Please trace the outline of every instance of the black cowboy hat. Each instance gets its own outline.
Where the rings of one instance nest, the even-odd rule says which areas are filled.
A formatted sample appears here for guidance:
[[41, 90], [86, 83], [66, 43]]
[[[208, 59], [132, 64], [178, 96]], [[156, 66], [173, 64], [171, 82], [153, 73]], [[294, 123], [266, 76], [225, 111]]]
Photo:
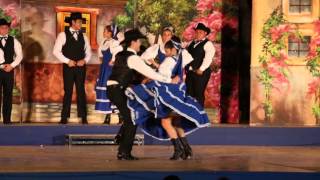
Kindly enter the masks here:
[[131, 29], [133, 30], [126, 31], [124, 34], [124, 40], [120, 43], [123, 44], [129, 44], [131, 41], [139, 39], [145, 39], [146, 37], [137, 29]]
[[71, 23], [73, 19], [74, 20], [80, 19], [84, 22], [86, 22], [86, 19], [81, 16], [83, 15], [79, 12], [72, 12], [70, 16], [71, 17], [66, 17], [64, 21], [67, 23]]
[[9, 23], [6, 19], [2, 18], [0, 20], [0, 27], [2, 25], [6, 25], [10, 27], [11, 23], [10, 21]]
[[196, 27], [193, 29], [198, 30], [202, 30], [206, 32], [208, 34], [210, 34], [211, 31], [210, 28], [206, 27], [203, 23], [198, 23]]

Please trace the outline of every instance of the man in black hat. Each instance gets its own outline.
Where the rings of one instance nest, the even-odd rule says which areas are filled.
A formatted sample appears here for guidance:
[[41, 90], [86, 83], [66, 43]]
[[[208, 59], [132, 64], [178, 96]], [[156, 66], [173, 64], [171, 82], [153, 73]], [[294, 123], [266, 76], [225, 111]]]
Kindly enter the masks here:
[[70, 116], [70, 109], [72, 97], [73, 88], [73, 84], [75, 83], [77, 95], [77, 103], [78, 117], [81, 117], [83, 124], [87, 124], [87, 118], [86, 97], [84, 85], [85, 81], [86, 72], [86, 68], [85, 64], [90, 60], [91, 56], [91, 49], [90, 44], [88, 39], [81, 31], [82, 23], [86, 21], [86, 19], [82, 18], [82, 14], [77, 12], [71, 13], [70, 17], [65, 18], [65, 22], [70, 24], [70, 27], [65, 29], [65, 31], [60, 33], [57, 38], [54, 48], [53, 53], [63, 63], [63, 71], [64, 91], [63, 106], [61, 116], [61, 123], [66, 125], [67, 120]]
[[186, 79], [187, 93], [191, 96], [195, 98], [204, 107], [204, 92], [208, 83], [211, 73], [210, 66], [213, 60], [215, 52], [215, 49], [212, 42], [207, 39], [207, 37], [210, 33], [210, 29], [203, 24], [204, 23], [199, 23], [195, 29], [195, 38], [192, 42], [188, 47], [188, 51], [192, 56], [194, 60], [186, 67]]
[[136, 127], [132, 122], [130, 110], [127, 106], [127, 98], [125, 94], [125, 89], [129, 86], [141, 83], [143, 76], [155, 80], [163, 82], [171, 83], [178, 83], [180, 77], [176, 77], [172, 79], [164, 76], [154, 71], [152, 68], [145, 64], [144, 60], [140, 58], [136, 53], [139, 52], [141, 44], [140, 39], [145, 38], [140, 32], [139, 30], [130, 30], [124, 33], [125, 39], [120, 43], [124, 46], [123, 51], [119, 52], [116, 56], [114, 65], [111, 74], [107, 83], [107, 93], [110, 100], [113, 104], [117, 106], [124, 121], [122, 132], [122, 136], [120, 140], [120, 144], [117, 157], [120, 160], [136, 160], [138, 159], [131, 155], [131, 152], [136, 131]]
[[12, 99], [12, 95], [14, 83], [14, 68], [19, 65], [22, 59], [22, 50], [20, 42], [16, 39], [8, 34], [10, 29], [10, 23], [5, 19], [0, 19], [0, 51], [2, 51], [0, 54], [0, 68], [0, 92], [3, 92], [2, 96], [0, 95], [3, 99], [2, 98], [3, 109], [2, 107], [3, 123], [6, 124], [11, 124]]

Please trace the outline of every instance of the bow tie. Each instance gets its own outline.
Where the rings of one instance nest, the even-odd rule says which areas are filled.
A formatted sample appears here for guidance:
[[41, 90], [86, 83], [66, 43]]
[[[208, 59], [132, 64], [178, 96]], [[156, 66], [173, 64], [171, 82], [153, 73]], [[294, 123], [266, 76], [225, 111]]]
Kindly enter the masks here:
[[79, 31], [72, 31], [72, 35], [76, 34], [79, 35]]
[[195, 44], [197, 44], [203, 41], [201, 40], [195, 40]]
[[0, 37], [0, 41], [4, 40], [2, 39], [7, 40], [8, 37], [4, 36], [5, 37]]

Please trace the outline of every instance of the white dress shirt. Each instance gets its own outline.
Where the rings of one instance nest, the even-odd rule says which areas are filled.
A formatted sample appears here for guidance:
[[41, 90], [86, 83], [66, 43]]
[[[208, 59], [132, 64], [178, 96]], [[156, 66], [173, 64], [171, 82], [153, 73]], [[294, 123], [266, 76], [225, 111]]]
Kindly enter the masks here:
[[[155, 72], [152, 68], [145, 64], [144, 60], [140, 57], [138, 56], [136, 51], [130, 48], [127, 48], [127, 52], [128, 51], [135, 53], [129, 57], [127, 61], [128, 67], [131, 69], [133, 69], [140, 73], [146, 77], [151, 79], [154, 80], [162, 82], [169, 83], [171, 82], [171, 77], [167, 77], [159, 73]], [[107, 85], [118, 84], [118, 82], [112, 80], [108, 80]]]
[[[63, 47], [66, 42], [66, 36], [65, 32], [60, 32], [58, 35], [54, 46], [53, 53], [58, 59], [59, 60], [64, 63], [68, 64], [71, 59], [68, 58], [63, 55], [62, 50]], [[92, 55], [91, 48], [89, 41], [86, 35], [84, 33], [83, 35], [85, 43], [85, 48], [84, 46], [85, 52], [85, 57], [84, 59], [86, 63], [88, 63]], [[78, 35], [75, 32], [73, 35], [76, 40]], [[72, 34], [73, 31], [77, 31], [72, 28], [69, 29]]]
[[5, 62], [4, 53], [2, 49], [0, 47], [0, 64], [3, 64]]
[[[171, 78], [172, 76], [172, 72], [177, 62], [173, 57], [166, 57], [162, 63], [160, 65], [158, 69], [158, 72], [164, 76], [168, 78]], [[193, 59], [191, 55], [187, 50], [183, 49], [182, 50], [182, 68], [183, 68], [192, 61], [193, 61]], [[177, 61], [178, 60], [177, 58], [179, 57], [176, 57]], [[178, 54], [177, 56], [179, 56]]]
[[[13, 62], [9, 65], [14, 68], [20, 64], [23, 58], [22, 47], [20, 42], [15, 38], [14, 39], [14, 53], [15, 53]], [[7, 45], [6, 44], [6, 40], [3, 39], [1, 43], [2, 43], [3, 46]], [[0, 38], [3, 37], [8, 38], [8, 35], [4, 35], [6, 36], [0, 36]], [[4, 53], [2, 49], [1, 50], [3, 54], [3, 61], [4, 59]], [[1, 52], [0, 54], [0, 62], [1, 60]], [[0, 63], [1, 65], [1, 61]]]
[[165, 54], [164, 45], [162, 42], [161, 43], [155, 44], [146, 49], [146, 50], [141, 56], [141, 57], [146, 63], [150, 65], [151, 63], [150, 64], [149, 60], [154, 59], [157, 57], [159, 49], [160, 47], [160, 51], [164, 54]]
[[[199, 69], [202, 71], [205, 71], [211, 64], [213, 60], [215, 54], [215, 50], [214, 46], [212, 42], [208, 40], [204, 46], [205, 56], [201, 65]], [[201, 41], [198, 43], [194, 44], [194, 47], [196, 47]]]
[[110, 38], [111, 39], [106, 39], [104, 38], [99, 45], [98, 54], [99, 52], [99, 57], [103, 57], [102, 51], [104, 51], [110, 48], [111, 55], [112, 53], [113, 55], [116, 51], [116, 48], [119, 46], [120, 42], [114, 39]]

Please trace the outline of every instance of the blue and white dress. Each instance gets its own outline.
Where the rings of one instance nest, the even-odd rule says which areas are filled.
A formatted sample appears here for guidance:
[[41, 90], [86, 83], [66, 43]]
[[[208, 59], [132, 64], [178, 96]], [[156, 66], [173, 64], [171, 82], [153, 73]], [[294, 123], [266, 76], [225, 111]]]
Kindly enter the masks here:
[[96, 89], [96, 99], [95, 110], [100, 113], [107, 114], [109, 114], [113, 112], [116, 108], [114, 105], [113, 106], [107, 96], [107, 91], [106, 86], [107, 80], [108, 80], [112, 70], [112, 66], [108, 63], [113, 60], [116, 50], [119, 45], [119, 41], [118, 41], [114, 39], [109, 39], [111, 40], [104, 40], [99, 48], [99, 57], [102, 57], [102, 63], [100, 67], [100, 72], [97, 81], [95, 91]]
[[159, 44], [154, 44], [154, 45], [146, 49], [146, 50], [141, 56], [142, 59], [144, 59], [146, 63], [150, 65], [150, 64], [149, 60], [152, 59], [156, 59], [160, 62], [157, 63], [161, 64], [164, 60], [166, 58], [164, 48], [164, 44], [162, 43], [157, 43]]
[[[210, 126], [209, 118], [201, 105], [192, 97], [186, 94], [186, 87], [184, 83], [174, 84], [164, 83], [156, 81], [152, 81], [148, 83], [135, 86], [127, 89], [126, 94], [128, 97], [128, 106], [131, 111], [131, 116], [134, 124], [138, 125], [144, 132], [146, 134], [159, 140], [170, 140], [170, 139], [165, 130], [161, 125], [161, 119], [167, 117], [172, 113], [176, 113], [181, 121], [181, 126], [187, 135], [200, 128], [206, 127]], [[159, 72], [163, 71], [165, 75], [169, 68], [171, 77], [178, 75], [182, 78], [183, 74], [182, 68], [186, 63], [182, 62], [182, 53], [180, 53], [178, 57], [167, 57], [159, 68]]]

